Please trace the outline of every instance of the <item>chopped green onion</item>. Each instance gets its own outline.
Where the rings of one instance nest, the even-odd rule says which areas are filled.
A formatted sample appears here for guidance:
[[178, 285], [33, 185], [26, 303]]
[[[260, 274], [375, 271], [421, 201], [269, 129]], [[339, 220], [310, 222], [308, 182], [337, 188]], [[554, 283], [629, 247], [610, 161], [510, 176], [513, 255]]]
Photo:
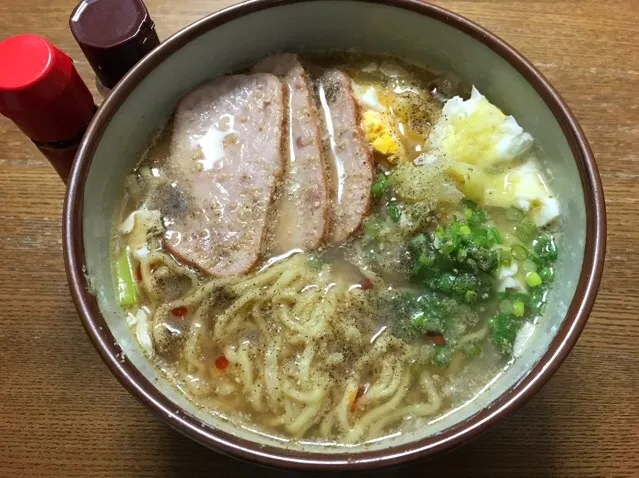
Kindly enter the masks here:
[[427, 266], [429, 266], [433, 264], [435, 260], [432, 256], [425, 254], [421, 254], [419, 257], [419, 261], [422, 265]]
[[377, 197], [381, 195], [389, 189], [391, 185], [387, 177], [382, 173], [378, 173], [377, 182], [372, 185], [371, 190], [373, 197]]
[[374, 239], [378, 239], [380, 237], [383, 227], [383, 223], [379, 219], [373, 218], [368, 218], [364, 223], [364, 230], [366, 235]]
[[422, 263], [418, 261], [417, 261], [412, 265], [410, 273], [411, 277], [412, 278], [419, 277], [427, 271], [427, 267]]
[[539, 274], [544, 283], [550, 282], [553, 280], [554, 276], [554, 269], [551, 267], [543, 267], [539, 272]]
[[529, 287], [536, 287], [540, 286], [543, 282], [542, 278], [541, 278], [537, 272], [531, 272], [526, 275], [526, 283], [527, 283]]
[[116, 285], [119, 302], [122, 307], [128, 307], [137, 304], [138, 300], [136, 288], [134, 281], [130, 258], [127, 249], [124, 249], [119, 258], [116, 265]]
[[510, 302], [512, 301], [506, 299], [506, 300], [501, 301], [500, 306], [499, 308], [501, 313], [502, 312], [508, 314], [512, 313], [513, 311], [513, 302]]
[[438, 248], [441, 253], [447, 256], [456, 249], [457, 245], [456, 241], [450, 240], [449, 240], [444, 243], [439, 245]]
[[523, 301], [519, 300], [516, 300], [512, 305], [512, 313], [517, 317], [521, 317], [524, 315], [525, 311], [525, 305]]
[[462, 205], [472, 211], [476, 210], [478, 208], [478, 204], [475, 202], [469, 199], [463, 199], [461, 202]]
[[470, 208], [466, 208], [464, 211], [464, 215], [466, 220], [470, 220], [472, 218], [473, 214], [473, 210]]
[[524, 218], [524, 214], [523, 211], [513, 207], [506, 209], [506, 218], [511, 221], [515, 222], [519, 222], [520, 221]]
[[387, 212], [392, 221], [396, 223], [399, 222], [401, 216], [401, 212], [398, 205], [396, 201], [391, 201], [387, 203]]
[[512, 257], [521, 262], [525, 261], [527, 258], [528, 254], [526, 248], [518, 244], [515, 244], [515, 245], [511, 247], [511, 251]]
[[523, 302], [524, 304], [528, 304], [529, 300], [530, 300], [530, 296], [524, 293], [518, 292], [506, 291], [508, 292], [502, 292], [497, 294], [498, 298], [502, 300], [506, 299], [510, 300], [514, 302], [519, 301]]
[[427, 245], [428, 241], [425, 235], [423, 234], [419, 234], [410, 240], [408, 244], [408, 248], [412, 251], [414, 252], [418, 252], [420, 251]]
[[558, 252], [556, 244], [553, 237], [549, 234], [545, 233], [539, 237], [534, 240], [533, 245], [534, 250], [538, 257], [540, 261], [544, 264], [552, 263], [556, 261], [558, 257]]
[[488, 241], [488, 229], [481, 227], [477, 228], [475, 228], [473, 232], [473, 241], [482, 245], [485, 245]]
[[524, 219], [516, 226], [515, 230], [515, 234], [521, 241], [525, 243], [529, 243], [533, 238], [537, 232], [537, 226], [532, 221], [528, 219]]
[[[497, 235], [490, 232], [491, 227], [484, 223], [473, 225], [464, 221], [459, 215], [454, 215], [449, 222], [439, 224], [432, 232], [421, 234], [409, 240], [407, 247], [410, 257], [410, 281], [432, 291], [448, 296], [464, 306], [487, 300], [492, 296], [495, 288], [496, 272], [500, 264], [500, 259], [512, 259], [509, 247], [504, 255], [500, 255], [501, 247], [495, 247], [494, 241], [501, 239]], [[472, 212], [490, 219], [483, 210], [469, 204], [465, 206]], [[492, 244], [488, 239], [489, 234], [493, 235]], [[387, 220], [386, 227], [391, 223]]]
[[450, 273], [443, 273], [439, 278], [437, 282], [438, 289], [442, 291], [447, 293], [451, 291], [454, 285], [456, 278], [454, 274]]
[[489, 227], [487, 231], [487, 238], [490, 244], [502, 244], [503, 242], [503, 238], [500, 231], [495, 227]]
[[456, 256], [457, 261], [462, 262], [466, 260], [468, 256], [468, 251], [465, 249], [459, 249]]
[[415, 326], [420, 326], [424, 324], [427, 320], [425, 313], [425, 312], [420, 310], [416, 312], [412, 315], [411, 320]]
[[524, 273], [528, 273], [537, 271], [537, 265], [532, 261], [530, 259], [526, 259], [523, 263], [522, 267], [524, 272]]
[[482, 351], [482, 347], [479, 343], [475, 342], [471, 342], [465, 346], [463, 350], [464, 350], [465, 357], [470, 360], [474, 359], [480, 356]]
[[491, 340], [500, 352], [502, 354], [507, 356], [511, 354], [519, 330], [523, 322], [521, 319], [518, 319], [509, 314], [503, 313], [499, 313], [489, 320], [489, 328], [491, 336]]
[[511, 266], [512, 260], [512, 254], [510, 250], [508, 249], [498, 249], [498, 255], [499, 263], [504, 266], [509, 267]]
[[538, 288], [533, 290], [532, 295], [530, 300], [530, 304], [532, 309], [535, 313], [541, 313], [543, 310], [546, 303], [546, 298], [547, 292], [542, 288]]
[[450, 364], [451, 356], [450, 349], [445, 346], [435, 346], [435, 353], [432, 359], [433, 363], [438, 366], [442, 367], [446, 367]]
[[476, 226], [481, 224], [487, 221], [489, 218], [486, 212], [482, 209], [477, 209], [473, 210], [473, 213], [471, 217], [468, 221], [472, 226]]

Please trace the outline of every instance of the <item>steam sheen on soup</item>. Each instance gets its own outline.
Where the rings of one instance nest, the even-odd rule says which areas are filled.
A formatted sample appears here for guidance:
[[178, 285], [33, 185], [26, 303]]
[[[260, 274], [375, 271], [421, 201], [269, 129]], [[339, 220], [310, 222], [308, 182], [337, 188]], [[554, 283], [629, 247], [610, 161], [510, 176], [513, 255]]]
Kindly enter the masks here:
[[174, 385], [199, 407], [242, 426], [289, 439], [354, 444], [422, 427], [451, 409], [469, 401], [520, 354], [541, 318], [558, 253], [555, 238], [560, 208], [536, 160], [533, 137], [474, 88], [467, 88], [452, 76], [418, 68], [393, 58], [346, 54], [307, 56], [280, 54], [262, 60], [250, 70], [212, 80], [181, 99], [172, 118], [127, 179], [114, 235], [113, 260], [117, 296], [141, 348]]

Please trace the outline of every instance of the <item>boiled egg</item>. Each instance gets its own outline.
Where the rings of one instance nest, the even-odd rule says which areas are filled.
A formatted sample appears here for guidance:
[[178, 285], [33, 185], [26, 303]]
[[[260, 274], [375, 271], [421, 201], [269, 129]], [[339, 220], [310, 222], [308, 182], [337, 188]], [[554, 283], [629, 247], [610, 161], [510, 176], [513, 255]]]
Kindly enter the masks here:
[[540, 171], [536, 160], [532, 158], [525, 162], [512, 168], [505, 172], [491, 177], [484, 190], [484, 205], [499, 207], [515, 207], [530, 214], [537, 226], [542, 227], [556, 219], [559, 215], [559, 203], [546, 184]]
[[512, 289], [525, 292], [526, 288], [522, 280], [517, 275], [519, 269], [517, 263], [513, 261], [509, 267], [501, 266], [498, 271], [496, 287], [499, 292], [503, 292], [508, 289]]
[[353, 84], [353, 92], [356, 99], [363, 109], [376, 111], [382, 113], [387, 111], [387, 107], [380, 102], [378, 91], [374, 86], [366, 86], [355, 84]]
[[403, 154], [401, 141], [398, 136], [394, 120], [388, 108], [380, 101], [379, 97], [384, 95], [384, 92], [379, 92], [378, 89], [372, 86], [365, 86], [354, 84], [353, 89], [355, 97], [363, 110], [362, 121], [362, 128], [373, 149], [377, 152], [386, 157], [389, 161], [393, 161]]
[[391, 133], [392, 130], [387, 119], [381, 114], [373, 110], [367, 110], [363, 115], [362, 126], [369, 141], [373, 149], [386, 156], [394, 155], [399, 150], [399, 142]]
[[506, 116], [473, 87], [470, 99], [464, 100], [456, 96], [445, 103], [441, 117], [434, 126], [430, 136], [426, 151], [415, 160], [415, 164], [424, 165], [444, 160], [448, 165], [448, 172], [465, 196], [484, 206], [505, 208], [515, 207], [528, 213], [539, 227], [549, 224], [559, 216], [559, 203], [544, 180], [536, 160], [530, 152], [533, 142], [532, 136], [524, 131], [512, 116]]
[[547, 225], [559, 217], [560, 211], [558, 200], [551, 191], [544, 180], [536, 160], [532, 157], [524, 162], [499, 173], [488, 173], [474, 166], [461, 163], [454, 163], [449, 166], [449, 173], [459, 188], [468, 198], [485, 206], [505, 208], [514, 207], [529, 213], [536, 225], [542, 227]]
[[428, 154], [446, 157], [449, 160], [478, 166], [487, 169], [520, 157], [531, 149], [533, 142], [532, 136], [524, 131], [512, 116], [507, 116], [498, 108], [487, 100], [474, 86], [470, 98], [466, 101], [457, 95], [447, 101], [443, 108], [441, 116], [434, 126], [428, 141]]

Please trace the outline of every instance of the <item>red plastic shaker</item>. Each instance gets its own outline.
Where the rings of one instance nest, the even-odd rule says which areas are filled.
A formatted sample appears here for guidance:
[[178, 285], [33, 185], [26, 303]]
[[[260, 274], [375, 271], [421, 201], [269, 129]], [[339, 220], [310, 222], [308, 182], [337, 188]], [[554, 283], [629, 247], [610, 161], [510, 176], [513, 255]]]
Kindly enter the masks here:
[[75, 69], [72, 59], [44, 38], [29, 33], [12, 37], [0, 42], [0, 113], [10, 119], [28, 136], [51, 163], [62, 179], [66, 182], [71, 170], [76, 151], [84, 133], [96, 109], [91, 93]]

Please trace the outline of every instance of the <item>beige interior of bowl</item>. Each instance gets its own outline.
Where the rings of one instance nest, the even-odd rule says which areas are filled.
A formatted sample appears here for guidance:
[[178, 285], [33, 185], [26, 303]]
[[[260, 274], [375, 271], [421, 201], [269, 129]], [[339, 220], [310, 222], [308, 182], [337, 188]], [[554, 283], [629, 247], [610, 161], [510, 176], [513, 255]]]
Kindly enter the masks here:
[[[543, 101], [521, 75], [503, 59], [483, 44], [443, 23], [412, 12], [381, 5], [340, 1], [316, 1], [273, 8], [237, 19], [204, 34], [179, 50], [155, 69], [123, 103], [104, 133], [94, 157], [84, 193], [84, 240], [88, 275], [98, 295], [100, 308], [120, 347], [137, 368], [174, 402], [206, 424], [255, 441], [283, 446], [283, 442], [232, 426], [197, 409], [163, 380], [140, 352], [127, 327], [113, 292], [110, 262], [110, 243], [114, 206], [121, 194], [124, 175], [134, 167], [154, 132], [165, 123], [179, 98], [203, 81], [252, 62], [272, 52], [337, 49], [391, 54], [415, 63], [453, 72], [467, 82], [475, 85], [493, 102], [517, 118], [520, 124], [535, 137], [541, 150], [541, 161], [551, 174], [553, 188], [561, 197], [563, 229], [570, 232], [561, 239], [562, 255], [554, 288], [550, 294], [547, 312], [524, 354], [469, 405], [453, 411], [416, 433], [404, 435], [394, 440], [393, 444], [406, 442], [439, 432], [489, 406], [492, 401], [521, 379], [541, 357], [561, 324], [576, 287], [583, 257], [585, 232], [585, 210], [579, 174], [567, 143], [556, 120]], [[287, 447], [332, 451], [330, 447], [288, 443]], [[365, 445], [372, 449], [390, 446], [388, 440]]]

